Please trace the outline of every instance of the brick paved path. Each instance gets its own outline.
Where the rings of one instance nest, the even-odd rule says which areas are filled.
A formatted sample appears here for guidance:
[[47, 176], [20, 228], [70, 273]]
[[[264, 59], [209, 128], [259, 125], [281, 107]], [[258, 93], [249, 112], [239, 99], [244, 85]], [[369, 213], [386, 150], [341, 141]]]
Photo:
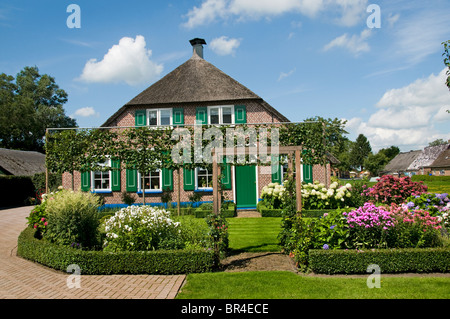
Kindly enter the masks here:
[[[80, 288], [73, 287], [76, 283], [70, 273], [59, 272], [21, 258], [16, 256], [17, 237], [26, 226], [26, 218], [33, 207], [21, 207], [7, 210], [0, 210], [0, 299], [37, 299], [41, 298], [50, 299], [91, 299], [104, 298], [111, 299], [115, 298], [126, 299], [136, 298], [149, 299], [173, 299], [184, 281], [186, 275], [114, 275], [104, 276], [90, 275], [80, 276]], [[73, 288], [68, 287], [67, 282]]]

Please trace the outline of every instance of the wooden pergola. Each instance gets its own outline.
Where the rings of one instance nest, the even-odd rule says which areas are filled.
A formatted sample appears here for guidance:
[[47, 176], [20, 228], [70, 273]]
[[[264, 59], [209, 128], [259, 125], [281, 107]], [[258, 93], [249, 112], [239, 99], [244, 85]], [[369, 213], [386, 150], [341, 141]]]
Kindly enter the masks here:
[[[253, 155], [258, 156], [261, 148], [257, 146], [255, 147], [246, 147], [220, 148], [217, 150], [213, 150], [212, 158], [213, 198], [213, 213], [218, 214], [220, 210], [221, 202], [221, 198], [219, 192], [219, 187], [218, 178], [220, 174], [220, 165], [218, 165], [218, 156], [235, 155]], [[273, 149], [275, 154], [288, 154], [288, 162], [289, 174], [292, 174], [293, 170], [293, 158], [295, 155], [295, 171], [298, 172], [295, 177], [296, 185], [296, 203], [297, 211], [301, 211], [302, 207], [301, 190], [301, 178], [300, 169], [302, 146], [280, 146]], [[268, 157], [272, 152], [272, 148], [269, 146], [263, 148]]]

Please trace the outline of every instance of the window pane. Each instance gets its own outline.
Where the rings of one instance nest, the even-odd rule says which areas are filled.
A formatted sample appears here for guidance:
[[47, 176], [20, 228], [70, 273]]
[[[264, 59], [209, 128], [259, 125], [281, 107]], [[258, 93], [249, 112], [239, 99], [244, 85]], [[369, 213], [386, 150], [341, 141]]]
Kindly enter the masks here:
[[210, 111], [210, 124], [219, 124], [219, 109], [217, 108], [211, 108]]
[[157, 111], [149, 111], [149, 125], [152, 125], [156, 126], [157, 124]]
[[225, 124], [231, 124], [232, 122], [232, 108], [230, 107], [223, 107], [222, 110], [222, 123]]
[[160, 123], [162, 125], [170, 125], [171, 111], [172, 110], [161, 110], [160, 112], [161, 116]]

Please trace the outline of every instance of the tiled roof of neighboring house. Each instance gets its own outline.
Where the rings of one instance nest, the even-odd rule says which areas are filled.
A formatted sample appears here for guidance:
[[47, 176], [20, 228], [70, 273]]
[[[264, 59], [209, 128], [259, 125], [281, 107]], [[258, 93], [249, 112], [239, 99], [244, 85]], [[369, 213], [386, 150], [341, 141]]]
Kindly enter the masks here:
[[429, 167], [434, 168], [441, 168], [450, 167], [450, 147], [449, 147], [441, 153], [440, 154], [436, 159]]
[[229, 102], [240, 100], [243, 104], [247, 100], [259, 100], [263, 106], [268, 112], [277, 116], [283, 122], [289, 122], [289, 120], [266, 102], [262, 98], [240, 83], [213, 65], [197, 55], [195, 49], [191, 58], [143, 91], [127, 103], [107, 120], [102, 126], [109, 126], [119, 114], [121, 114], [128, 106], [144, 106], [149, 109], [154, 105], [160, 106], [165, 104], [170, 105], [179, 103], [214, 102], [219, 101]]
[[395, 157], [387, 164], [383, 170], [383, 173], [387, 173], [391, 172], [391, 173], [403, 171], [406, 171], [409, 166], [422, 152], [421, 150], [415, 150], [417, 151], [412, 151], [400, 153]]
[[418, 157], [408, 166], [408, 170], [411, 171], [417, 170], [421, 168], [426, 167], [432, 164], [443, 151], [447, 149], [450, 145], [450, 144], [443, 144], [441, 145], [425, 147], [424, 149]]
[[0, 148], [0, 169], [8, 174], [12, 175], [21, 176], [31, 176], [37, 173], [41, 173], [45, 172], [45, 155], [41, 153], [32, 151], [28, 151], [12, 150], [8, 149]]

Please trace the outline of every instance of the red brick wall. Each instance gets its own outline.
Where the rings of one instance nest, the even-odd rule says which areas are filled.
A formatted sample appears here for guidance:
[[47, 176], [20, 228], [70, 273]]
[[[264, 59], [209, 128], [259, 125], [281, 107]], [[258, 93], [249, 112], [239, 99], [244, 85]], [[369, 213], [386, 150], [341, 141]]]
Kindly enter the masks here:
[[[279, 122], [282, 120], [266, 111], [259, 101], [232, 101], [225, 102], [186, 104], [177, 104], [170, 107], [184, 107], [184, 124], [195, 124], [195, 111], [196, 107], [218, 105], [246, 105], [247, 115], [247, 123], [266, 123]], [[144, 106], [126, 108], [110, 126], [119, 126], [123, 127], [135, 125], [134, 114], [137, 109], [146, 109]], [[117, 204], [122, 203], [122, 192], [126, 190], [126, 172], [122, 169], [121, 176], [121, 192], [114, 192], [110, 194], [103, 194], [106, 204]], [[270, 166], [262, 167], [258, 167], [258, 197], [263, 187], [271, 182]], [[324, 168], [319, 166], [314, 166], [313, 173], [314, 180], [318, 179], [320, 182], [325, 182]], [[181, 169], [181, 179], [180, 202], [189, 202], [189, 197], [193, 192], [183, 190], [183, 173]], [[173, 184], [172, 201], [177, 203], [178, 176], [176, 171], [173, 172]], [[161, 202], [161, 194], [145, 194], [146, 202], [151, 203]], [[65, 173], [63, 176], [63, 184], [64, 188], [71, 188], [71, 174]], [[81, 177], [79, 172], [76, 172], [74, 178], [75, 190], [81, 189]], [[234, 200], [233, 190], [228, 190], [224, 192], [225, 199]], [[202, 198], [202, 201], [212, 201], [212, 192], [206, 192]], [[130, 193], [135, 199], [137, 204], [142, 202], [142, 196], [135, 193]], [[153, 105], [152, 108], [169, 107], [166, 105]], [[328, 175], [330, 171], [328, 166]], [[330, 178], [328, 177], [328, 185]], [[235, 176], [232, 176], [233, 181]]]

